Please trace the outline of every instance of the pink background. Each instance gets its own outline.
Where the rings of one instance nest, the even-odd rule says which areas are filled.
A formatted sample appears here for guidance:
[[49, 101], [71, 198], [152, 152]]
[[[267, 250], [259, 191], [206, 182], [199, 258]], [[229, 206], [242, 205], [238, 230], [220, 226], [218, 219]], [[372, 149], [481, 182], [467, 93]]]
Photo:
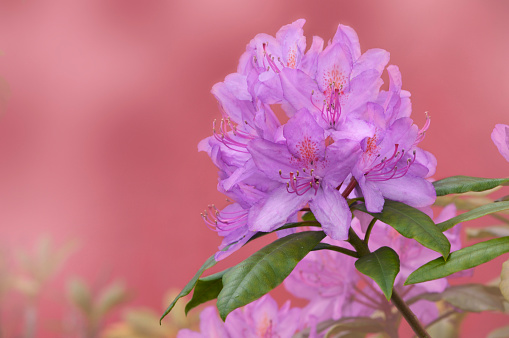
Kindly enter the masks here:
[[[499, 154], [489, 138], [495, 123], [509, 124], [509, 2], [422, 1], [251, 1], [225, 0], [177, 1], [137, 0], [37, 1], [0, 0], [0, 73], [11, 87], [11, 97], [0, 120], [0, 245], [5, 252], [31, 247], [43, 234], [50, 234], [58, 245], [72, 239], [79, 240], [79, 248], [48, 287], [38, 304], [42, 314], [39, 336], [52, 336], [43, 325], [44, 320], [60, 318], [69, 309], [62, 289], [70, 276], [82, 276], [91, 283], [106, 279], [123, 278], [136, 297], [130, 304], [149, 306], [159, 311], [164, 293], [171, 287], [182, 287], [219, 244], [219, 238], [205, 227], [198, 214], [210, 203], [225, 205], [224, 198], [216, 190], [216, 170], [207, 156], [195, 150], [199, 140], [211, 134], [212, 120], [219, 116], [215, 100], [209, 91], [212, 85], [236, 70], [237, 61], [250, 39], [260, 32], [275, 34], [279, 27], [301, 17], [306, 18], [305, 32], [309, 42], [314, 34], [330, 39], [339, 23], [352, 26], [359, 34], [362, 50], [378, 47], [391, 52], [391, 63], [400, 66], [404, 87], [412, 93], [414, 120], [422, 126], [425, 112], [429, 111], [433, 123], [422, 146], [436, 155], [439, 164], [435, 179], [457, 174], [488, 177], [508, 177], [509, 165]], [[508, 321], [506, 315], [472, 315], [464, 326], [463, 337], [479, 337]], [[507, 255], [476, 271], [473, 281], [489, 281], [498, 274]]]

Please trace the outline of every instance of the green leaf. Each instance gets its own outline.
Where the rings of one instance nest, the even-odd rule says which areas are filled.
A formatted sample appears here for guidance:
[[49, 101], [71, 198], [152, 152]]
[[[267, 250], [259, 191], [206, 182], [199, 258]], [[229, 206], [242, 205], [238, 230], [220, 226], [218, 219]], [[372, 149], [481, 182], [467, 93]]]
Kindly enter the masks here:
[[403, 236], [408, 238], [412, 238], [424, 246], [440, 253], [446, 260], [450, 251], [450, 244], [448, 240], [442, 232], [438, 228], [429, 216], [417, 209], [402, 203], [394, 201], [386, 200], [383, 208], [382, 213], [369, 213], [366, 208], [364, 203], [354, 206], [355, 209], [369, 214], [394, 228], [397, 231]]
[[445, 263], [443, 259], [438, 258], [427, 263], [416, 270], [407, 278], [405, 285], [414, 284], [445, 277], [459, 271], [466, 270], [487, 262], [505, 253], [509, 252], [509, 237], [502, 237], [475, 244], [451, 253], [449, 260]]
[[490, 214], [498, 212], [509, 209], [509, 201], [505, 201], [503, 202], [498, 202], [486, 205], [481, 206], [469, 211], [459, 215], [441, 223], [437, 224], [438, 227], [441, 231], [445, 231], [451, 228], [455, 225], [459, 223], [471, 220]]
[[368, 255], [362, 257], [355, 262], [355, 266], [357, 270], [371, 278], [377, 283], [388, 300], [391, 298], [395, 279], [400, 270], [400, 263], [398, 254], [392, 249], [388, 247], [382, 247]]
[[321, 224], [315, 220], [310, 220], [312, 221], [307, 221], [291, 223], [287, 223], [280, 227], [270, 232], [257, 232], [254, 236], [249, 239], [247, 243], [267, 235], [281, 230], [299, 227], [309, 226], [314, 227], [321, 227]]
[[502, 237], [509, 236], [509, 226], [505, 225], [501, 225], [499, 226], [491, 226], [480, 228], [465, 228], [465, 232], [467, 236], [467, 239], [478, 239], [490, 237]]
[[437, 196], [441, 196], [451, 194], [463, 193], [471, 191], [478, 192], [488, 190], [503, 184], [509, 182], [509, 178], [495, 179], [464, 176], [453, 176], [444, 179], [433, 182], [437, 195]]
[[317, 222], [316, 218], [313, 213], [309, 211], [310, 212], [306, 212], [302, 217], [303, 222], [304, 221], [308, 221], [308, 222], [310, 221]]
[[230, 268], [215, 274], [199, 279], [196, 284], [193, 293], [192, 299], [186, 304], [185, 310], [186, 316], [189, 311], [199, 305], [211, 300], [216, 299], [223, 287], [222, 278], [226, 272], [227, 272], [232, 268]]
[[450, 287], [443, 291], [441, 295], [442, 299], [454, 306], [462, 310], [470, 312], [495, 311], [504, 311], [503, 298], [498, 287], [491, 287], [479, 284], [466, 284], [464, 285], [459, 285]]
[[279, 239], [261, 249], [242, 262], [235, 266], [223, 276], [223, 288], [218, 296], [217, 306], [220, 316], [224, 321], [230, 312], [259, 298], [267, 293], [283, 282], [295, 267], [299, 261], [303, 259], [326, 235], [321, 231], [306, 231], [289, 235]]
[[212, 255], [202, 266], [194, 276], [187, 284], [181, 292], [177, 296], [168, 307], [160, 319], [160, 325], [164, 318], [173, 308], [178, 300], [183, 297], [188, 295], [195, 286], [199, 278], [205, 270], [210, 268], [214, 266], [217, 262], [214, 257], [216, 255]]
[[376, 319], [367, 317], [359, 317], [355, 318], [347, 318], [341, 319], [326, 332], [325, 338], [340, 337], [345, 337], [345, 332], [350, 334], [355, 333], [359, 334], [362, 333], [362, 337], [369, 333], [376, 333], [386, 331], [383, 323], [380, 319]]

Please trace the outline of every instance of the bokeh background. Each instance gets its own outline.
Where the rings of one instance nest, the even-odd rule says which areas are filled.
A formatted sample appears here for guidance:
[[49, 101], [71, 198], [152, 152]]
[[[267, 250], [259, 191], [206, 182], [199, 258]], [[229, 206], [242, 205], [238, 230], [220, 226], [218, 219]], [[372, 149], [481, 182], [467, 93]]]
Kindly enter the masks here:
[[[11, 89], [0, 118], [0, 248], [3, 276], [15, 275], [20, 293], [0, 298], [0, 324], [7, 338], [21, 332], [27, 317], [35, 323], [37, 337], [76, 336], [71, 327], [80, 322], [79, 311], [69, 303], [69, 292], [84, 283], [96, 297], [113, 282], [122, 281], [130, 300], [109, 313], [102, 329], [120, 320], [128, 308], [147, 307], [160, 314], [170, 300], [166, 294], [170, 288], [181, 288], [219, 244], [219, 238], [204, 225], [198, 214], [209, 204], [225, 205], [224, 197], [216, 191], [216, 170], [205, 153], [197, 153], [197, 142], [211, 134], [212, 120], [220, 115], [214, 98], [210, 93], [211, 86], [236, 70], [237, 61], [250, 39], [260, 32], [275, 34], [279, 27], [302, 17], [306, 19], [305, 32], [309, 42], [314, 34], [331, 39], [339, 22], [354, 27], [360, 38], [362, 50], [377, 47], [391, 51], [391, 63], [400, 66], [404, 87], [412, 93], [413, 117], [420, 126], [424, 123], [424, 111], [431, 113], [432, 125], [422, 146], [436, 155], [439, 164], [435, 179], [457, 174], [487, 177], [509, 176], [509, 165], [498, 153], [489, 136], [496, 123], [509, 124], [509, 2], [497, 1], [375, 1], [165, 0], [96, 0], [66, 1], [0, 0], [0, 75]], [[28, 263], [52, 256], [37, 252], [44, 238], [51, 238], [51, 253], [60, 254], [72, 243], [68, 256], [50, 272], [44, 283], [34, 284]], [[506, 322], [508, 317], [490, 313], [470, 316], [462, 331], [463, 337], [480, 337]], [[472, 280], [485, 282], [496, 277], [506, 256], [476, 270]], [[20, 250], [26, 253], [25, 270], [20, 269]], [[276, 290], [279, 301], [287, 297], [283, 290]]]

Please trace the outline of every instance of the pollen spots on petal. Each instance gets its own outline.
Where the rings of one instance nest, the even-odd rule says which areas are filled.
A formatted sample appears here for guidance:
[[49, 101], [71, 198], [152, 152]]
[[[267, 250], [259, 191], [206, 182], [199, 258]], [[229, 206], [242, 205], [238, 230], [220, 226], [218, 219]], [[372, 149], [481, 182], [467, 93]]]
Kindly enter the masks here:
[[366, 148], [364, 152], [362, 157], [363, 159], [364, 165], [369, 166], [377, 159], [380, 152], [380, 147], [378, 146], [379, 136], [377, 132], [375, 132], [375, 133], [372, 137], [368, 137], [366, 143]]
[[338, 65], [334, 65], [333, 67], [328, 70], [324, 72], [322, 78], [325, 90], [324, 91], [324, 95], [329, 96], [334, 90], [339, 90], [339, 94], [343, 94], [343, 90], [347, 87], [347, 77], [345, 73], [340, 69]]
[[319, 148], [316, 142], [312, 140], [309, 136], [305, 136], [302, 141], [297, 144], [297, 149], [300, 155], [300, 159], [303, 164], [307, 166], [311, 166], [315, 165], [319, 158], [317, 153], [318, 153]]
[[365, 153], [367, 154], [365, 155], [372, 156], [378, 154], [379, 150], [379, 146], [377, 144], [378, 139], [378, 135], [376, 133], [372, 136], [374, 137], [368, 137], [367, 142], [366, 149]]
[[291, 48], [288, 52], [287, 59], [287, 67], [294, 69], [296, 68], [297, 58], [297, 53], [295, 48]]
[[270, 338], [272, 337], [272, 332], [273, 330], [272, 325], [272, 320], [268, 317], [266, 313], [265, 312], [263, 317], [260, 321], [257, 326], [257, 337]]

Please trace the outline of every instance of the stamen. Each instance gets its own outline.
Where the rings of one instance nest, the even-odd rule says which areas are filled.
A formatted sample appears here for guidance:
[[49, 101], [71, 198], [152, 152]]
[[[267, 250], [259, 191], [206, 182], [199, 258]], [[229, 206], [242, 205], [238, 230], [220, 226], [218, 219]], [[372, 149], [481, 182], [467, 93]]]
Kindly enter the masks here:
[[263, 43], [263, 45], [264, 55], [268, 62], [269, 66], [266, 71], [270, 70], [271, 67], [275, 73], [280, 73], [280, 71], [278, 67], [276, 65], [274, 61], [274, 57], [273, 57], [267, 53], [266, 48], [268, 45], [268, 43]]
[[232, 231], [244, 226], [246, 226], [247, 222], [248, 210], [241, 210], [228, 212], [224, 210], [220, 212], [214, 204], [208, 206], [208, 210], [206, 210], [200, 214], [208, 228], [212, 230], [217, 232], [222, 231]]
[[342, 109], [340, 100], [340, 96], [344, 93], [337, 88], [335, 88], [335, 82], [333, 82], [329, 85], [330, 89], [330, 96], [328, 100], [324, 99], [322, 108], [321, 109], [317, 106], [315, 104], [313, 100], [314, 91], [312, 91], [310, 99], [314, 107], [321, 112], [321, 117], [330, 127], [334, 128], [339, 121], [341, 114]]
[[[249, 153], [247, 150], [247, 143], [251, 140], [257, 137], [254, 130], [252, 134], [246, 131], [240, 130], [234, 125], [229, 117], [221, 119], [218, 129], [216, 126], [217, 119], [213, 121], [213, 135], [216, 140], [224, 144], [228, 148], [235, 151], [243, 153]], [[249, 125], [246, 120], [246, 124]]]
[[377, 182], [400, 178], [406, 175], [411, 165], [415, 162], [416, 156], [416, 150], [413, 151], [413, 158], [408, 158], [405, 163], [404, 167], [398, 167], [398, 163], [400, 163], [405, 155], [405, 149], [398, 151], [399, 144], [395, 144], [395, 150], [392, 156], [387, 160], [387, 157], [385, 157], [376, 165], [367, 170], [364, 174], [367, 180]]

